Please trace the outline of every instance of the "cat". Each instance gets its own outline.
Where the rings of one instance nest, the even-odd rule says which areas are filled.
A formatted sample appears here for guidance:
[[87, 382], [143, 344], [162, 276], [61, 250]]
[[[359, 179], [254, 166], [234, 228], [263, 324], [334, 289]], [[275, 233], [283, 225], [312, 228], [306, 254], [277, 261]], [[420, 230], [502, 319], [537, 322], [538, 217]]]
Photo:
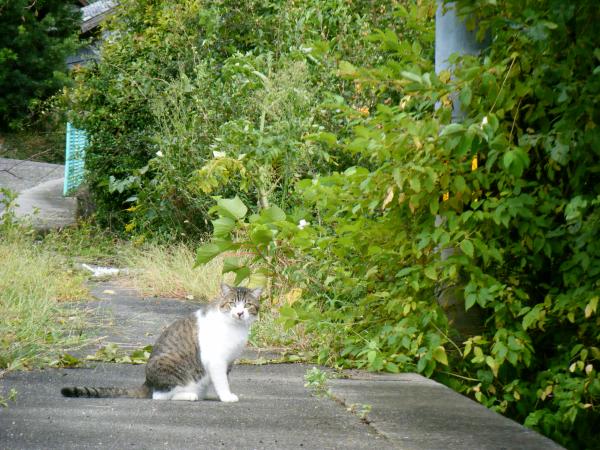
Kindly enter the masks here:
[[236, 402], [240, 399], [230, 391], [228, 376], [234, 361], [241, 353], [248, 339], [250, 325], [256, 320], [259, 309], [259, 299], [262, 292], [261, 288], [252, 289], [241, 287], [234, 287], [222, 283], [220, 296], [213, 301], [187, 316], [174, 322], [163, 331], [154, 346], [146, 366], [146, 379], [142, 386], [135, 388], [105, 387], [64, 387], [61, 391], [62, 395], [68, 397], [114, 397], [151, 398], [157, 400], [179, 400], [196, 401], [203, 398], [211, 381], [221, 402]]

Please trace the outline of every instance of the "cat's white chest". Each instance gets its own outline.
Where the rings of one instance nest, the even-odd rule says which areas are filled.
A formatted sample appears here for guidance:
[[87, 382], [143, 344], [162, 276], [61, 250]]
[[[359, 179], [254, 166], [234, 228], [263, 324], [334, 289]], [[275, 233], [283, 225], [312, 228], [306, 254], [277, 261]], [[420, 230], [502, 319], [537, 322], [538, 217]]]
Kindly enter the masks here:
[[249, 326], [241, 323], [234, 323], [231, 319], [217, 311], [209, 311], [204, 314], [199, 311], [197, 312], [198, 334], [198, 339], [202, 364], [206, 366], [211, 361], [219, 361], [224, 362], [228, 365], [232, 363], [241, 353], [247, 342], [249, 330]]

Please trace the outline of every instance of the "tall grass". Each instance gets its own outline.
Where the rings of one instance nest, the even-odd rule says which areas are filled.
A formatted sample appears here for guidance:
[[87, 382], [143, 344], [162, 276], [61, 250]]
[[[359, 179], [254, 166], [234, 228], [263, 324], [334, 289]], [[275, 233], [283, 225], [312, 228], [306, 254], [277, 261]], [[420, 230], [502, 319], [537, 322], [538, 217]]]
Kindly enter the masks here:
[[37, 243], [20, 229], [3, 228], [0, 237], [0, 371], [37, 367], [82, 340], [81, 334], [82, 326], [81, 314], [69, 305], [70, 300], [85, 298], [88, 293], [84, 286], [82, 277], [67, 269], [62, 257], [46, 249], [43, 243]]
[[[194, 268], [195, 250], [190, 244], [179, 243], [170, 245], [158, 244], [147, 244], [143, 247], [137, 248], [133, 246], [123, 247], [120, 257], [121, 262], [131, 269], [130, 276], [125, 280], [144, 295], [151, 296], [187, 299], [195, 301], [211, 300], [219, 293], [221, 281], [232, 282], [233, 276], [228, 273], [223, 281], [222, 268], [222, 259], [216, 258], [207, 264]], [[293, 330], [285, 330], [282, 324], [278, 321], [277, 306], [280, 302], [272, 297], [274, 292], [268, 292], [263, 295], [260, 318], [253, 326], [250, 337], [250, 344], [255, 347], [305, 351], [308, 347], [306, 337], [298, 326]]]
[[138, 248], [131, 246], [122, 250], [120, 259], [125, 266], [131, 268], [131, 275], [128, 280], [138, 291], [147, 296], [151, 296], [198, 300], [199, 301], [210, 300], [218, 294], [222, 277], [221, 273], [222, 265], [222, 259], [216, 259], [205, 265], [194, 268], [195, 250], [187, 244], [177, 243], [172, 245], [156, 244], [146, 244], [142, 247]]

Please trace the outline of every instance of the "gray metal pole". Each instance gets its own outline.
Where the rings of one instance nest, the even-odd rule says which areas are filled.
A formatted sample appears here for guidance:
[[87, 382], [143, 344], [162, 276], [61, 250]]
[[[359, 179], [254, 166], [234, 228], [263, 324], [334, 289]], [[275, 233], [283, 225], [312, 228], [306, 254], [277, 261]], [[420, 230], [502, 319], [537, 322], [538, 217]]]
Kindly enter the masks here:
[[[457, 16], [454, 2], [448, 3], [444, 6], [443, 0], [438, 0], [438, 7], [436, 13], [435, 51], [435, 70], [437, 74], [446, 69], [452, 74], [453, 68], [448, 60], [452, 54], [466, 55], [477, 55], [485, 46], [477, 41], [475, 31], [468, 31], [464, 19]], [[445, 312], [452, 327], [463, 337], [477, 334], [482, 325], [482, 311], [476, 306], [465, 312], [462, 290], [463, 286], [459, 284], [439, 285], [437, 289], [437, 301]], [[452, 122], [459, 122], [464, 119], [465, 114], [461, 107], [457, 93], [453, 97], [453, 103]], [[443, 261], [459, 250], [451, 247], [441, 250], [440, 257]], [[443, 221], [441, 216], [436, 216], [436, 226], [443, 226]]]
[[[465, 21], [457, 15], [454, 2], [448, 3], [444, 6], [444, 0], [438, 0], [438, 7], [436, 13], [435, 52], [435, 71], [437, 75], [444, 70], [449, 70], [452, 74], [452, 67], [448, 60], [452, 54], [467, 55], [478, 55], [485, 45], [477, 41], [475, 31], [469, 31], [466, 26]], [[464, 118], [464, 114], [460, 107], [458, 100], [454, 100], [453, 111], [453, 122], [459, 122]]]

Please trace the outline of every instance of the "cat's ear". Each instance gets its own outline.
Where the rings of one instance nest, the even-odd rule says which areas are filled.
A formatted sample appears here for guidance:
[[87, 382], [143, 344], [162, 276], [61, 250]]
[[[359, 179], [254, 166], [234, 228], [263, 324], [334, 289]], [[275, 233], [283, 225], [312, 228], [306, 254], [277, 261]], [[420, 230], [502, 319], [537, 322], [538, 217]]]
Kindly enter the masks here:
[[233, 291], [234, 288], [223, 282], [221, 284], [221, 292], [224, 297], [226, 297], [230, 295]]
[[262, 294], [263, 288], [259, 287], [250, 290], [251, 296], [256, 300], [258, 300]]

